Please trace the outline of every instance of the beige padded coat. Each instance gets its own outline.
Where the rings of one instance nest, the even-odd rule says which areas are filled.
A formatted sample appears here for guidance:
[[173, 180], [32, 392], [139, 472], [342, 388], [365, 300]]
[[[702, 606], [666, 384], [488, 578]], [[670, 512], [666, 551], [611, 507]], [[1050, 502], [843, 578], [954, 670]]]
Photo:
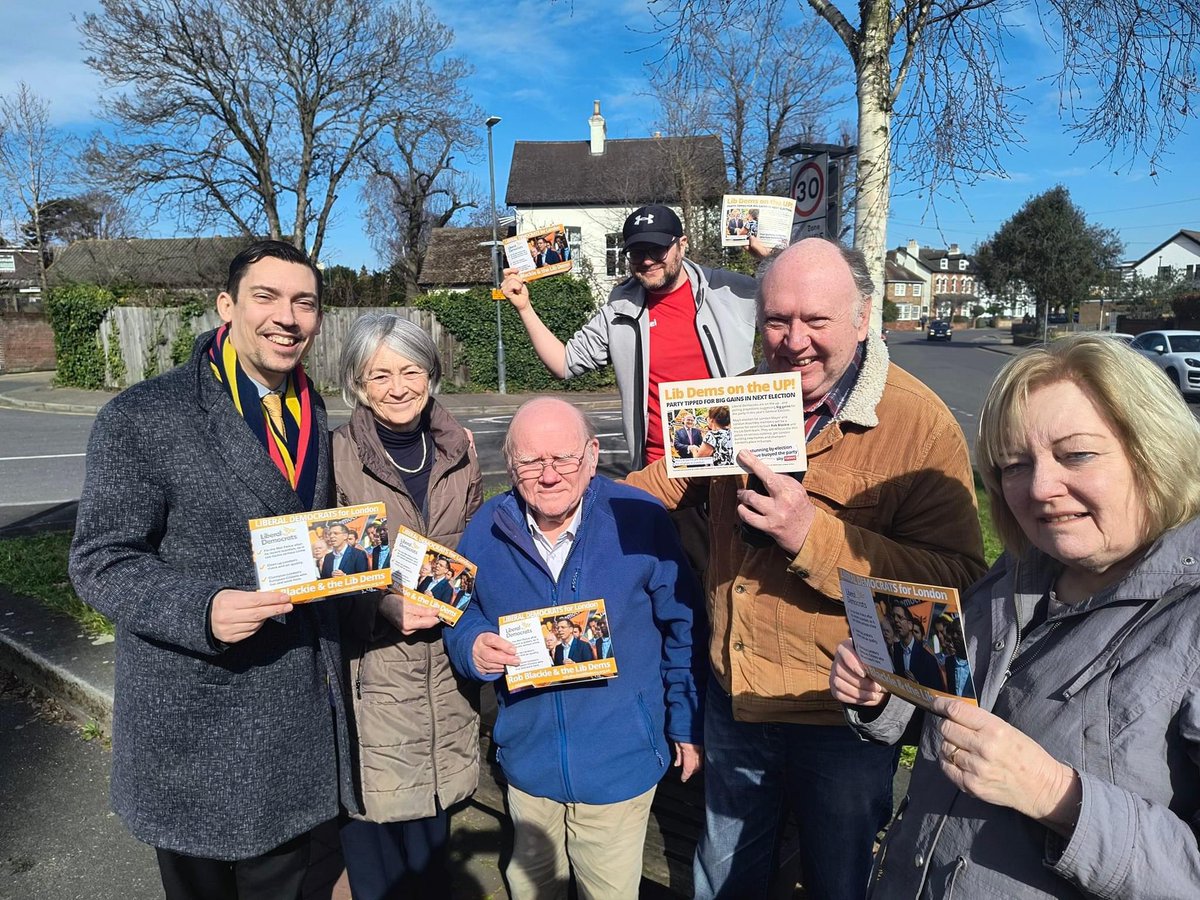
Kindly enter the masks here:
[[[447, 656], [439, 626], [405, 637], [377, 612], [377, 593], [347, 602], [341, 628], [357, 738], [355, 752], [357, 780], [366, 820], [403, 821], [433, 816], [437, 799], [443, 809], [472, 795], [477, 785], [479, 769], [478, 689], [456, 678]], [[452, 548], [456, 546], [468, 521], [482, 502], [481, 476], [477, 458], [462, 427], [435, 399], [430, 399], [430, 431], [436, 448], [425, 511], [418, 509], [378, 438], [374, 417], [366, 406], [355, 409], [350, 422], [333, 434], [333, 464], [339, 505], [378, 501], [386, 502], [388, 522], [403, 525]]]

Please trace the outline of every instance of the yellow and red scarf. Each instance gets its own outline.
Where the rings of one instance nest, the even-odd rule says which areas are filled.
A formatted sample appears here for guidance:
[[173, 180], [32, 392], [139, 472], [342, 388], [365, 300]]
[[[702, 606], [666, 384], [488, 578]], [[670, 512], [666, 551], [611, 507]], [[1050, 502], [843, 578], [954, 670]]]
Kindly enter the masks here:
[[270, 421], [261, 403], [258, 387], [242, 369], [229, 334], [229, 324], [223, 324], [217, 331], [208, 349], [209, 359], [214, 376], [229, 393], [235, 407], [262, 444], [270, 457], [309, 510], [314, 503], [318, 449], [313, 410], [313, 388], [300, 364], [287, 377], [282, 397], [284, 433], [280, 434]]

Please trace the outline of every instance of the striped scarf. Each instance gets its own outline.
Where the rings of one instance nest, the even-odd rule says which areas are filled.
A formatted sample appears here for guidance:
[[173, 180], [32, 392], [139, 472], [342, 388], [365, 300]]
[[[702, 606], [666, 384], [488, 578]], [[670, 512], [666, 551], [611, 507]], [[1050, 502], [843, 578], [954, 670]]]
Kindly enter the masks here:
[[303, 502], [306, 509], [311, 509], [315, 496], [316, 472], [319, 452], [317, 430], [314, 426], [313, 389], [300, 364], [287, 377], [282, 398], [284, 434], [280, 434], [271, 424], [261, 402], [258, 388], [241, 367], [233, 344], [229, 339], [229, 325], [224, 323], [217, 331], [207, 351], [214, 376], [229, 393], [236, 409], [256, 436], [274, 463]]

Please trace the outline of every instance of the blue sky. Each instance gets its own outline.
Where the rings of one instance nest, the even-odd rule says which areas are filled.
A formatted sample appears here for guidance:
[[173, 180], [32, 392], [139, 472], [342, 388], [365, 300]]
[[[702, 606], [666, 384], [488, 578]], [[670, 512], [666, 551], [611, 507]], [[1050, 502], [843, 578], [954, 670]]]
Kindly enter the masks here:
[[[659, 110], [645, 92], [644, 62], [658, 55], [647, 33], [653, 23], [643, 1], [619, 0], [603, 4], [589, 0], [514, 0], [482, 15], [483, 6], [463, 0], [430, 0], [436, 14], [456, 31], [456, 49], [476, 66], [468, 88], [483, 112], [504, 119], [495, 129], [497, 193], [502, 199], [514, 140], [586, 140], [593, 99], [600, 99], [610, 138], [643, 137], [655, 130]], [[1145, 162], [1123, 165], [1110, 161], [1100, 146], [1078, 146], [1059, 118], [1056, 86], [1037, 77], [1051, 74], [1052, 56], [1036, 27], [1018, 28], [1004, 43], [1009, 69], [1025, 81], [1025, 145], [1001, 157], [1008, 176], [938, 193], [931, 202], [903, 183], [894, 183], [887, 243], [893, 248], [913, 237], [929, 247], [956, 242], [968, 248], [988, 236], [1028, 198], [1062, 182], [1092, 221], [1116, 230], [1126, 245], [1126, 258], [1138, 258], [1182, 228], [1200, 229], [1200, 185], [1196, 164], [1200, 149], [1200, 123], [1192, 119], [1152, 178]], [[98, 0], [2, 0], [6, 29], [15, 36], [0, 59], [0, 93], [8, 94], [22, 79], [50, 101], [57, 124], [84, 134], [102, 124], [95, 118], [100, 81], [83, 62], [73, 17], [99, 8]], [[374, 267], [378, 262], [362, 229], [355, 190], [343, 190], [337, 221], [327, 237], [327, 262]], [[483, 156], [473, 170], [482, 191], [487, 189], [486, 160]], [[163, 223], [154, 233], [172, 235], [171, 224]]]

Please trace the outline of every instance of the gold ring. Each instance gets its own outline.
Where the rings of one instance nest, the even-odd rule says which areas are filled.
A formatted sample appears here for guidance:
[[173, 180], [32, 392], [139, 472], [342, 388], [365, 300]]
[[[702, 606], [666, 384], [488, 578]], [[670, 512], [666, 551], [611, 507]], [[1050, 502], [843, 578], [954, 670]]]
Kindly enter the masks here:
[[957, 754], [961, 748], [957, 746], [955, 746], [950, 755], [948, 761], [950, 765], [955, 766], [956, 764], [956, 758]]

